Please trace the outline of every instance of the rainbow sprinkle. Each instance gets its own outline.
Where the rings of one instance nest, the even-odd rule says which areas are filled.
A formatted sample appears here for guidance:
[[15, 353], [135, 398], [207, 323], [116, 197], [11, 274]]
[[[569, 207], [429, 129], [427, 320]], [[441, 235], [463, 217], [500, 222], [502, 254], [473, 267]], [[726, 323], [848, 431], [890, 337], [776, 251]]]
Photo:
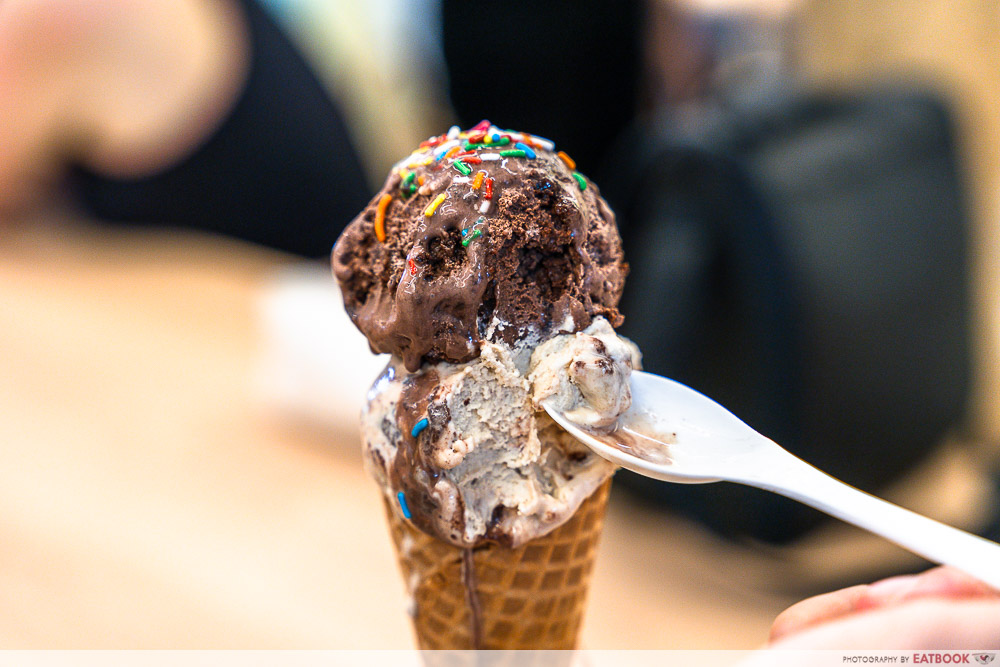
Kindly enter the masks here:
[[[430, 217], [434, 215], [439, 206], [443, 203], [446, 198], [446, 193], [441, 193], [425, 208], [424, 214], [426, 217]], [[584, 186], [580, 188], [583, 189]]]
[[494, 135], [490, 143], [474, 142], [468, 139], [462, 147], [466, 150], [471, 150], [477, 148], [488, 148], [500, 146], [509, 145], [511, 141], [509, 136], [499, 137], [501, 136]]
[[463, 238], [462, 243], [462, 247], [468, 247], [472, 240], [482, 235], [482, 232], [479, 226], [486, 222], [485, 217], [479, 217], [471, 228], [463, 229], [461, 233]]
[[461, 160], [455, 160], [452, 164], [453, 167], [463, 175], [469, 175], [472, 171], [471, 167], [470, 167]]
[[558, 151], [557, 155], [566, 165], [570, 170], [576, 170], [576, 163], [568, 154], [563, 151]]
[[522, 149], [511, 149], [507, 150], [504, 150], [499, 153], [502, 157], [526, 157], [527, 155], [526, 151]]
[[411, 431], [411, 435], [415, 438], [429, 425], [429, 419], [425, 417], [417, 422], [413, 427]]
[[402, 490], [397, 493], [397, 499], [404, 518], [408, 519], [408, 520], [412, 518], [412, 515], [405, 498], [405, 494]]
[[578, 172], [575, 171], [571, 174], [576, 181], [580, 190], [585, 191], [587, 187], [586, 181], [582, 175]]
[[518, 142], [514, 145], [521, 150], [525, 157], [532, 159], [536, 159], [536, 153], [529, 146], [522, 142]]
[[463, 247], [468, 247], [471, 241], [478, 237], [482, 234], [481, 230], [477, 229], [473, 229], [471, 233], [467, 237], [462, 240]]
[[486, 176], [486, 172], [481, 170], [477, 172], [472, 183], [472, 188], [477, 190], [481, 187]]
[[377, 239], [380, 243], [384, 243], [386, 239], [385, 228], [385, 214], [388, 206], [392, 199], [391, 195], [387, 193], [382, 195], [377, 205], [374, 226], [374, 231]]
[[407, 264], [411, 275], [416, 275], [417, 271], [417, 267], [413, 259], [411, 258], [407, 260]]
[[414, 182], [416, 178], [416, 172], [409, 171], [400, 183], [400, 189], [404, 198], [406, 198], [417, 191], [417, 187]]
[[[554, 151], [555, 147], [555, 143], [551, 140], [537, 135], [530, 135], [530, 146], [531, 145], [536, 148], [542, 148], [549, 151]], [[526, 134], [523, 136], [529, 136]]]

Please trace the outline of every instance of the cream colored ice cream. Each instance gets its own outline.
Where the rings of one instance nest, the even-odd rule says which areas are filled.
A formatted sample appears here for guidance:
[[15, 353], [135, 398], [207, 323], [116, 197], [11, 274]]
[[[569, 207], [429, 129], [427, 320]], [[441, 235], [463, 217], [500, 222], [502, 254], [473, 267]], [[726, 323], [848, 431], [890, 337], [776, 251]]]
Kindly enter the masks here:
[[639, 353], [632, 343], [617, 336], [604, 318], [597, 318], [586, 330], [573, 334], [559, 334], [535, 348], [512, 348], [500, 343], [485, 343], [478, 358], [462, 364], [437, 363], [411, 375], [394, 359], [372, 389], [362, 418], [368, 469], [393, 497], [401, 492], [414, 521], [425, 530], [457, 546], [471, 546], [488, 539], [515, 547], [547, 533], [565, 521], [589, 495], [614, 472], [614, 466], [591, 452], [555, 424], [539, 406], [542, 400], [552, 400], [574, 420], [590, 428], [609, 428], [630, 403], [628, 380], [631, 370], [638, 365]]

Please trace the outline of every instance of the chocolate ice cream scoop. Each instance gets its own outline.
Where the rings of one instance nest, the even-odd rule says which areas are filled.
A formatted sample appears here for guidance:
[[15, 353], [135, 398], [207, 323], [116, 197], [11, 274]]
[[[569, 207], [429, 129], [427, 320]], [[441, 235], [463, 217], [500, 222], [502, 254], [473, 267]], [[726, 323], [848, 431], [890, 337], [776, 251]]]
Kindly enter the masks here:
[[347, 312], [376, 352], [397, 354], [411, 373], [424, 363], [465, 362], [476, 357], [484, 339], [513, 346], [534, 345], [555, 333], [580, 331], [601, 315], [616, 327], [622, 318], [617, 309], [627, 271], [614, 216], [594, 184], [578, 172], [570, 156], [555, 152], [552, 142], [530, 134], [501, 130], [484, 121], [465, 133], [453, 128], [448, 134], [430, 139], [394, 167], [381, 191], [345, 231], [333, 250], [333, 268], [344, 295]]

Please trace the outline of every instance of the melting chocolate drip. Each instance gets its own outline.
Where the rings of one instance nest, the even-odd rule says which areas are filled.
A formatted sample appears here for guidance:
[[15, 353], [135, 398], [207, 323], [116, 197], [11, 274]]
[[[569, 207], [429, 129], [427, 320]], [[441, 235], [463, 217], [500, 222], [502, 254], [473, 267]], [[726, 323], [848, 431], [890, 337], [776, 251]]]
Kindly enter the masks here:
[[473, 648], [477, 650], [483, 648], [482, 633], [482, 615], [481, 606], [477, 589], [477, 580], [475, 571], [474, 552], [472, 548], [465, 548], [462, 552], [461, 575], [469, 611], [470, 635]]
[[[403, 491], [411, 514], [411, 521], [420, 529], [430, 534], [439, 534], [440, 528], [433, 519], [441, 514], [438, 501], [431, 492], [442, 472], [428, 459], [431, 440], [441, 429], [440, 419], [448, 412], [435, 409], [434, 400], [440, 379], [436, 371], [428, 370], [408, 376], [402, 385], [399, 403], [396, 412], [396, 425], [399, 431], [396, 455], [393, 460], [390, 481], [393, 488]], [[449, 532], [453, 542], [459, 541], [464, 532], [464, 512], [460, 506], [454, 517]], [[424, 418], [429, 420], [428, 425], [417, 436], [413, 435], [414, 426]], [[459, 496], [455, 502], [462, 502]]]

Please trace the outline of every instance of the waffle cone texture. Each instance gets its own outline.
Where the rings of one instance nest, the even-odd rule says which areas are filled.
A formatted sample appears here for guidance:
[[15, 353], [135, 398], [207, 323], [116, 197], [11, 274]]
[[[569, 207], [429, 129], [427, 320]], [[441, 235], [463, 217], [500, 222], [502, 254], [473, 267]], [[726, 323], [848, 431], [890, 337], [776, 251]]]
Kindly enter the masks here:
[[510, 649], [571, 649], [576, 648], [611, 482], [610, 478], [585, 500], [568, 521], [550, 533], [513, 549], [490, 542], [467, 550], [428, 535], [403, 518], [397, 505], [386, 499], [386, 509], [404, 580], [412, 597], [412, 619], [419, 648], [429, 650]]

